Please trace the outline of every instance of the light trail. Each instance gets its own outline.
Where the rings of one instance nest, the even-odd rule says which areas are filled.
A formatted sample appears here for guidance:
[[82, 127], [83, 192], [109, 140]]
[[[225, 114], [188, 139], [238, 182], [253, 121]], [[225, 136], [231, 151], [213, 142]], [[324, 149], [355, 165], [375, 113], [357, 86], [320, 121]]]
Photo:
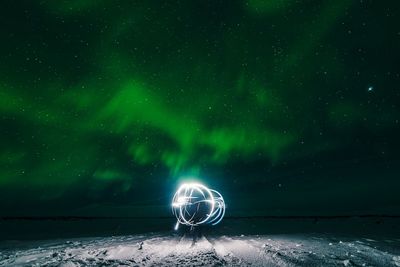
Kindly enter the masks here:
[[176, 231], [181, 224], [193, 227], [205, 224], [217, 225], [222, 219], [225, 213], [225, 203], [221, 194], [217, 190], [210, 189], [203, 185], [198, 183], [186, 183], [181, 185], [175, 194], [172, 201], [172, 213], [177, 217], [177, 222], [175, 226]]

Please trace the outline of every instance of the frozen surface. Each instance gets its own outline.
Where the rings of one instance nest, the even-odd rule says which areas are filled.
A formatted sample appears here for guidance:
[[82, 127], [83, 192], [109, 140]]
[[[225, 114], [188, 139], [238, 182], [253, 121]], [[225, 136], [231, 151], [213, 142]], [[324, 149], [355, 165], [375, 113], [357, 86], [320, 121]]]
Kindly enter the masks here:
[[169, 232], [165, 233], [98, 238], [85, 238], [65, 240], [43, 241], [4, 242], [0, 243], [0, 266], [163, 266], [306, 266], [400, 266], [400, 239], [341, 238], [332, 235], [312, 234], [272, 235], [252, 235], [212, 236], [202, 235], [195, 239], [189, 235], [181, 235]]

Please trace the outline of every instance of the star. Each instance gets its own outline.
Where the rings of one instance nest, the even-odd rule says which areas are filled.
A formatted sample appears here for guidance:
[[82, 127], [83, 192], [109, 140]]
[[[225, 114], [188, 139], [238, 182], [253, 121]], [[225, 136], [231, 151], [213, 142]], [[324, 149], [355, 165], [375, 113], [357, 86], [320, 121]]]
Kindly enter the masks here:
[[374, 87], [373, 86], [369, 86], [367, 90], [369, 92], [370, 92], [374, 91]]

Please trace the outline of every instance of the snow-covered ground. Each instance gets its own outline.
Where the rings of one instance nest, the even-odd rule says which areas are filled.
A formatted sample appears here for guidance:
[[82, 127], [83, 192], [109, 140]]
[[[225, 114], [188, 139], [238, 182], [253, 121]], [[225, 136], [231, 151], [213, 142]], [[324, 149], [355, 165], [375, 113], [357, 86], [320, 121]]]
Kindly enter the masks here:
[[134, 235], [126, 236], [45, 241], [2, 242], [0, 252], [0, 266], [400, 266], [400, 239], [339, 238], [331, 235], [313, 234], [271, 235], [248, 235], [230, 236], [202, 235], [195, 239], [188, 234], [181, 234], [168, 232], [143, 235]]

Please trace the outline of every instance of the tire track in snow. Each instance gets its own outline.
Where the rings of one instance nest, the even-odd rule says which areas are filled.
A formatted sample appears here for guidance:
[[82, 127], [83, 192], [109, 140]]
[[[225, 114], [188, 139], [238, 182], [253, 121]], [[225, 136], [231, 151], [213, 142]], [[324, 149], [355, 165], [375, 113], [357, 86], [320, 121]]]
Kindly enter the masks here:
[[211, 239], [217, 254], [227, 258], [227, 260], [238, 266], [248, 265], [263, 266], [284, 266], [281, 261], [278, 265], [271, 256], [265, 255], [261, 249], [247, 241], [241, 240], [237, 238], [222, 236], [223, 237], [215, 238]]
[[181, 238], [179, 242], [171, 253], [164, 257], [156, 264], [153, 266], [222, 266], [226, 264], [225, 260], [217, 255], [213, 246], [208, 240], [208, 239], [203, 236], [197, 240], [195, 240], [191, 237], [185, 235]]

